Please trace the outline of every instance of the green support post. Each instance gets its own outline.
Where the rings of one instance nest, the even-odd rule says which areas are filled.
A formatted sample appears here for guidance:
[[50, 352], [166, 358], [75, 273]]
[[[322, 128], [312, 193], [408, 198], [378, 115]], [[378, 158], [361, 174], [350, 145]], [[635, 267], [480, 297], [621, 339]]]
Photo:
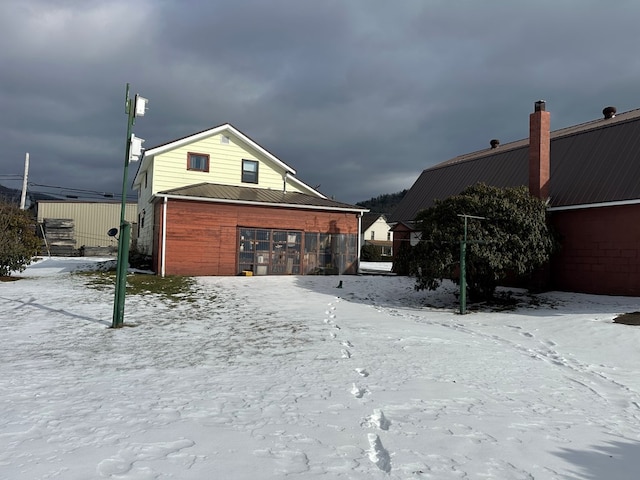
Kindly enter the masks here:
[[460, 314], [466, 314], [466, 217], [465, 220], [465, 239], [460, 241]]
[[126, 222], [121, 224], [120, 235], [118, 243], [118, 254], [116, 278], [116, 299], [114, 305], [114, 313], [113, 328], [118, 328], [123, 326], [124, 316], [124, 302], [126, 294], [126, 276], [128, 268], [128, 258], [131, 227], [130, 223]]
[[132, 130], [135, 115], [133, 101], [129, 97], [129, 83], [126, 84], [125, 107], [125, 112], [128, 117], [122, 189], [121, 213], [120, 218], [120, 233], [118, 241], [118, 247], [115, 294], [112, 324], [112, 328], [119, 328], [123, 326], [124, 318], [124, 307], [126, 291], [126, 276], [128, 268], [128, 257], [130, 238], [130, 224], [125, 221], [125, 216], [128, 178], [128, 167], [130, 159], [130, 147]]
[[[487, 217], [473, 216], [474, 215], [457, 214], [464, 219], [464, 234], [463, 238], [460, 242], [460, 314], [466, 314], [466, 275], [466, 257], [467, 235], [468, 218], [483, 220]], [[481, 242], [473, 241], [470, 243], [483, 243]]]

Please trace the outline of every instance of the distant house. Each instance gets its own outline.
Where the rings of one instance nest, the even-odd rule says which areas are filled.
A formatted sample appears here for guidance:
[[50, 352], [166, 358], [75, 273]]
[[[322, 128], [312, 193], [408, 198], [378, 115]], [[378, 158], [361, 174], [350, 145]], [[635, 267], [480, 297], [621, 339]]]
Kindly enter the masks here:
[[361, 228], [363, 243], [365, 245], [373, 245], [379, 248], [382, 255], [390, 258], [393, 254], [393, 236], [384, 214], [374, 213], [369, 212], [363, 215]]
[[361, 217], [366, 209], [330, 199], [297, 178], [295, 170], [231, 125], [224, 124], [146, 150], [132, 184], [138, 195], [138, 250], [153, 257], [154, 270], [161, 275], [225, 275], [248, 274], [262, 275], [327, 273], [346, 274], [357, 272], [360, 245], [359, 228]]
[[561, 236], [562, 250], [552, 259], [547, 287], [560, 290], [601, 294], [640, 295], [640, 143], [640, 109], [616, 115], [615, 108], [609, 106], [603, 110], [603, 118], [550, 132], [550, 115], [544, 102], [536, 102], [535, 111], [530, 116], [530, 134], [528, 139], [500, 145], [497, 140], [491, 142], [491, 148], [459, 156], [424, 170], [389, 219], [394, 231], [394, 250], [417, 241], [413, 221], [420, 210], [432, 206], [435, 199], [442, 199], [459, 193], [466, 187], [480, 182], [499, 187], [528, 185], [532, 194], [549, 201], [550, 221]]

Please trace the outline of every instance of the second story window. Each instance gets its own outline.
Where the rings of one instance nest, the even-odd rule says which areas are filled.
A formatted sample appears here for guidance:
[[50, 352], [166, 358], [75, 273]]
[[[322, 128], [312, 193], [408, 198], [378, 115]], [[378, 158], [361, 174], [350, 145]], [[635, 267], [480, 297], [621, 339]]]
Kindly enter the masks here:
[[242, 160], [242, 183], [251, 183], [258, 184], [258, 162], [251, 160]]
[[375, 240], [375, 231], [371, 231], [371, 240]]
[[209, 172], [209, 155], [205, 154], [195, 153], [188, 153], [187, 164], [187, 170]]

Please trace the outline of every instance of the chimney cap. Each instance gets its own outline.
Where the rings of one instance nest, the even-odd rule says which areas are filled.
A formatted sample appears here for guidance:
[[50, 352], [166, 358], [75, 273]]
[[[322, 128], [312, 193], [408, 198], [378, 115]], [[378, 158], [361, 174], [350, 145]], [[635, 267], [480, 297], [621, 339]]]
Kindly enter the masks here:
[[497, 139], [493, 139], [491, 140], [490, 141], [490, 145], [492, 149], [493, 149], [497, 148], [500, 144], [500, 141]]
[[605, 120], [606, 119], [614, 118], [617, 111], [616, 107], [612, 106], [609, 106], [604, 108], [602, 112], [604, 116]]
[[546, 109], [546, 102], [543, 100], [539, 100], [535, 102], [534, 107], [534, 111], [536, 112], [541, 111], [545, 111]]

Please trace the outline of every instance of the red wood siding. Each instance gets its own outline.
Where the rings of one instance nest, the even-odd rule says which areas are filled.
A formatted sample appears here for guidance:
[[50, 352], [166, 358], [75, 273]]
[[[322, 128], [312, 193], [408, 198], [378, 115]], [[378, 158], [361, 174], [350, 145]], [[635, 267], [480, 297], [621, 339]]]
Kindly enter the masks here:
[[[310, 210], [236, 205], [170, 199], [167, 206], [167, 220], [165, 270], [166, 275], [235, 275], [237, 258], [237, 227], [270, 229], [295, 230], [306, 232], [358, 234], [358, 222], [356, 213], [328, 212]], [[158, 227], [157, 242], [158, 248], [154, 248], [156, 272], [160, 272], [162, 243], [161, 238], [162, 229]], [[162, 218], [162, 203], [155, 206], [159, 225]]]
[[[410, 248], [411, 232], [414, 231], [404, 224], [398, 224], [392, 228], [393, 234], [393, 247], [394, 259], [401, 257], [405, 249]], [[394, 272], [400, 275], [408, 275], [408, 271], [400, 267], [400, 265], [394, 261], [393, 272]]]
[[551, 219], [554, 226], [561, 236], [562, 248], [552, 261], [551, 275], [552, 287], [560, 290], [600, 294], [640, 296], [640, 205], [621, 206], [559, 211], [553, 212]]

